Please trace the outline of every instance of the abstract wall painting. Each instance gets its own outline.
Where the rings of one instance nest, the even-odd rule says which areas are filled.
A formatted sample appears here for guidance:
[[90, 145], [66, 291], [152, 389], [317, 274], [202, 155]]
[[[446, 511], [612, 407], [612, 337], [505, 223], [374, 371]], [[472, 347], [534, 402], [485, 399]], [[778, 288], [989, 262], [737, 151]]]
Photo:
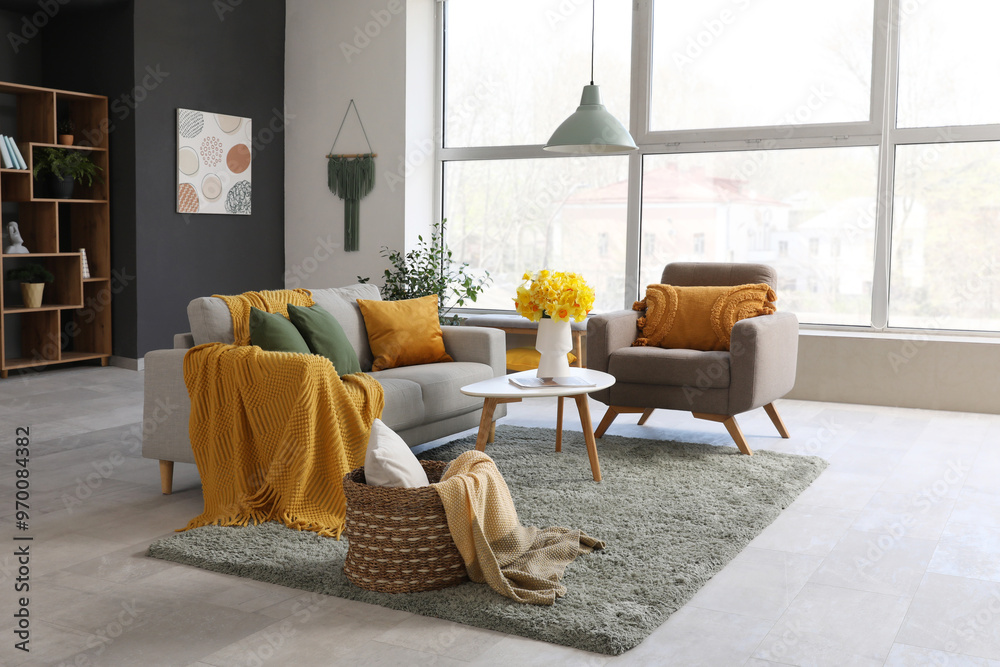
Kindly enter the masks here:
[[228, 214], [251, 215], [252, 122], [249, 118], [178, 108], [177, 126], [177, 212], [189, 214]]

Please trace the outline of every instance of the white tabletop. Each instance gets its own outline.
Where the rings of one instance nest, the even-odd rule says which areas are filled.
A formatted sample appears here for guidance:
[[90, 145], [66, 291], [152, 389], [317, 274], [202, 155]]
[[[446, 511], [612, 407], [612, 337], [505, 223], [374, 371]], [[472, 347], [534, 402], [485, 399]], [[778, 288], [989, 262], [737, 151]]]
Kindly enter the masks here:
[[535, 377], [538, 371], [530, 370], [493, 378], [462, 387], [461, 392], [466, 395], [489, 398], [547, 397], [560, 396], [574, 396], [608, 388], [615, 383], [615, 378], [611, 375], [602, 372], [584, 368], [570, 367], [570, 376], [581, 377], [593, 382], [595, 386], [564, 386], [529, 388], [522, 388], [510, 383], [509, 378], [514, 377]]

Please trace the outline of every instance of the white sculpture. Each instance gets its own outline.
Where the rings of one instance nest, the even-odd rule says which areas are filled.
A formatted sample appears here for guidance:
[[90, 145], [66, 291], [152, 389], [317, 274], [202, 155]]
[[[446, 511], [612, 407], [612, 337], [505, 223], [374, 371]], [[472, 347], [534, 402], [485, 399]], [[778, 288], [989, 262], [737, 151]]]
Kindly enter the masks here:
[[18, 223], [14, 221], [7, 222], [6, 228], [9, 244], [4, 247], [3, 254], [28, 254], [29, 250], [23, 245], [23, 239], [19, 232]]

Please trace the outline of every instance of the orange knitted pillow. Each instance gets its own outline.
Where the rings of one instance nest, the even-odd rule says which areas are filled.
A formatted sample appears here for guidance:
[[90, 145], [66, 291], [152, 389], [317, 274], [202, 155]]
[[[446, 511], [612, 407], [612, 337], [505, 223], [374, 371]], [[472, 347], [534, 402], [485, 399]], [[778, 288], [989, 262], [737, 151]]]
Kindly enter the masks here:
[[735, 286], [691, 286], [683, 287], [660, 284], [647, 285], [646, 298], [633, 304], [633, 310], [645, 310], [645, 316], [638, 319], [637, 325], [642, 335], [634, 341], [633, 346], [655, 346], [674, 349], [678, 348], [708, 351], [729, 350], [731, 330], [738, 320], [776, 312], [773, 302], [777, 297], [769, 285], [761, 283]]

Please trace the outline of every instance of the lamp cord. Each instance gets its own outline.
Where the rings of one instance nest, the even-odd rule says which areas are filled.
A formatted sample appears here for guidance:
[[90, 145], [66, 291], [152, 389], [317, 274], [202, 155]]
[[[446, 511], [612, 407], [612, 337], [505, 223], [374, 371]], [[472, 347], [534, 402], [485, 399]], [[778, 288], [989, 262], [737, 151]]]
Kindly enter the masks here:
[[596, 12], [596, 0], [592, 0], [592, 45], [591, 68], [591, 76], [590, 85], [594, 85], [594, 62], [595, 40]]

